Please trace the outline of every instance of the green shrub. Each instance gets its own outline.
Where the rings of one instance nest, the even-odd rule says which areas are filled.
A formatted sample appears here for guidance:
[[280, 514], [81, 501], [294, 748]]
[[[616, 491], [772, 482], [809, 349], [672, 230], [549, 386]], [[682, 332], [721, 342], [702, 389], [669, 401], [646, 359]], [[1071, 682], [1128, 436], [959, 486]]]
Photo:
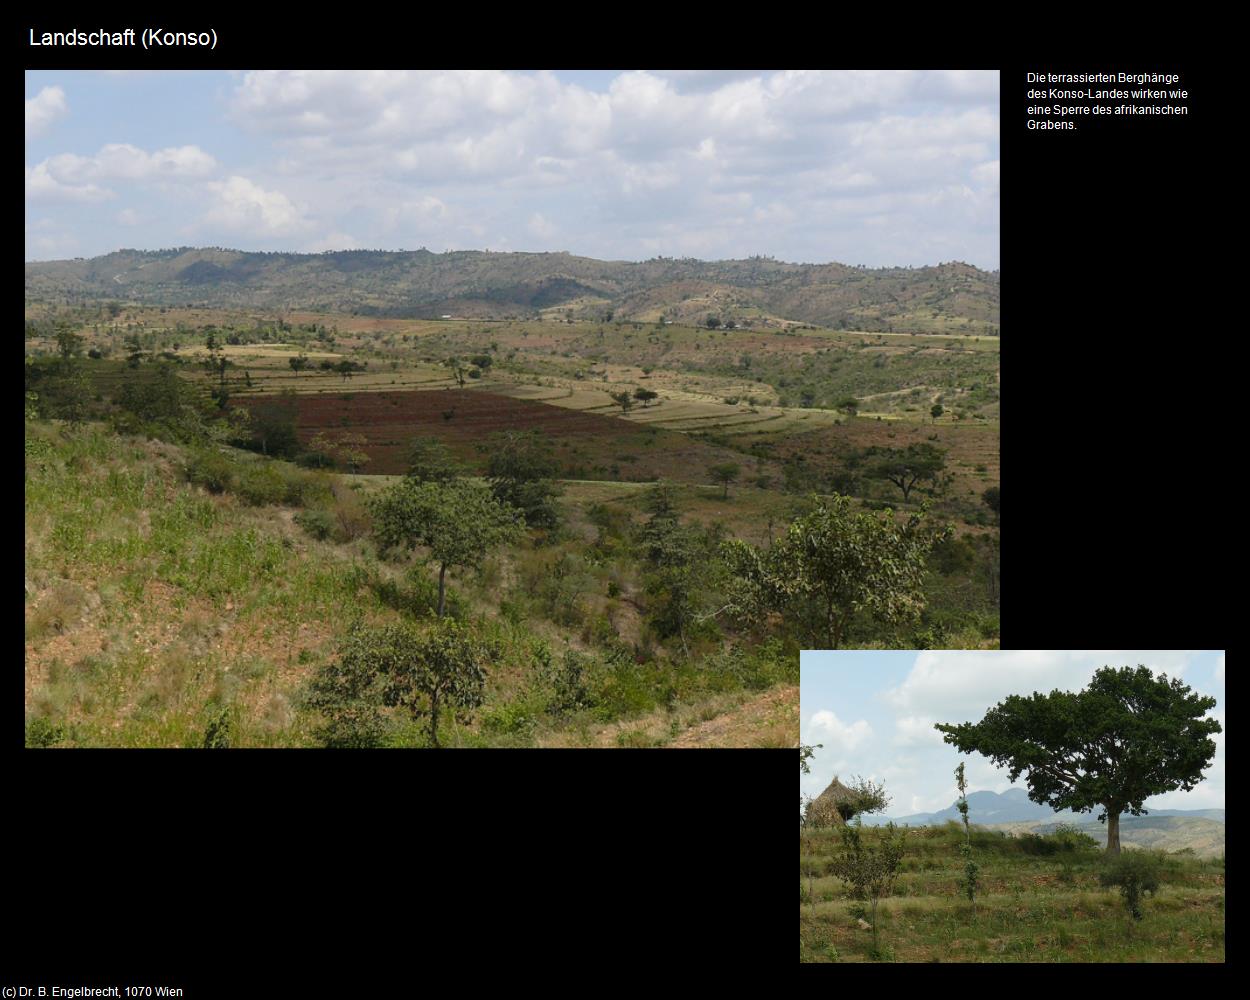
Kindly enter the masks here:
[[25, 728], [25, 746], [29, 748], [48, 748], [63, 740], [65, 735], [63, 727], [54, 724], [44, 717], [35, 717], [27, 721]]
[[1143, 919], [1140, 908], [1141, 898], [1144, 893], [1155, 894], [1159, 887], [1159, 860], [1146, 851], [1124, 851], [1110, 859], [1099, 874], [1099, 883], [1105, 887], [1118, 887], [1129, 911], [1136, 920]]
[[241, 468], [236, 480], [234, 491], [246, 504], [253, 506], [268, 506], [282, 503], [286, 497], [287, 485], [285, 478], [276, 468], [269, 464], [253, 462]]
[[211, 716], [205, 730], [203, 741], [203, 747], [216, 749], [227, 748], [231, 747], [232, 723], [229, 707], [224, 705], [218, 708]]
[[313, 538], [323, 541], [330, 538], [335, 529], [336, 523], [332, 513], [323, 509], [315, 508], [302, 511], [295, 516], [295, 522]]
[[184, 474], [188, 482], [202, 487], [212, 493], [221, 493], [233, 490], [237, 474], [237, 464], [226, 455], [212, 447], [188, 451]]

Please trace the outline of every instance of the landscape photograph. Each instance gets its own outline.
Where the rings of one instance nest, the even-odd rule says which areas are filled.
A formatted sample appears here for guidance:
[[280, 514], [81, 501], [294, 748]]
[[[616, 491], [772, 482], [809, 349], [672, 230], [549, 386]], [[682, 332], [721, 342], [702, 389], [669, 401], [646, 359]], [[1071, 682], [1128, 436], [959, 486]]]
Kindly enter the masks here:
[[1225, 652], [1215, 651], [805, 651], [801, 654], [800, 825], [800, 962], [1221, 962], [1225, 961]]
[[[964, 651], [991, 658], [999, 651], [999, 77], [997, 71], [38, 71], [25, 73], [25, 745], [29, 748], [789, 748], [821, 740], [800, 717], [800, 650]], [[826, 747], [811, 758], [813, 781], [837, 761]], [[946, 809], [934, 789], [905, 814]], [[826, 873], [813, 891], [840, 892]]]

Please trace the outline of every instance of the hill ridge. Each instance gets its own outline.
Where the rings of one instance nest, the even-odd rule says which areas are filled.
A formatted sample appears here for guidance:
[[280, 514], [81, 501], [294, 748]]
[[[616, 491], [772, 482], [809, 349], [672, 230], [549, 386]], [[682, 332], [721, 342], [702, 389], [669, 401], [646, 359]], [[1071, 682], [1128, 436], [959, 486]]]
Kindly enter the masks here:
[[605, 261], [564, 252], [540, 252], [347, 250], [312, 254], [243, 251], [218, 247], [181, 247], [161, 250], [124, 249], [92, 258], [25, 263], [26, 298], [74, 303], [121, 298], [154, 305], [242, 306], [278, 310], [351, 311], [359, 314], [408, 318], [553, 318], [574, 320], [703, 323], [711, 316], [721, 323], [765, 328], [807, 324], [871, 332], [925, 332], [997, 335], [999, 319], [999, 274], [956, 261], [927, 266], [869, 268], [838, 263], [790, 263], [762, 257], [713, 261], [659, 257], [644, 261]]

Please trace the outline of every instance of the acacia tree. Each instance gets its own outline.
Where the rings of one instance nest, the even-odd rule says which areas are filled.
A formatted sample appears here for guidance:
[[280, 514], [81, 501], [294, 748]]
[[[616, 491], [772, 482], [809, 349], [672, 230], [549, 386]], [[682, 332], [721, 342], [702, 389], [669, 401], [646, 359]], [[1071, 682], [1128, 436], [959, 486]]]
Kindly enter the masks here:
[[429, 559], [439, 566], [439, 579], [437, 616], [443, 617], [445, 603], [445, 573], [450, 566], [478, 567], [488, 551], [520, 536], [524, 522], [521, 512], [497, 500], [486, 485], [463, 479], [420, 482], [406, 479], [372, 497], [369, 505], [374, 518], [374, 531], [382, 549], [410, 549], [421, 547], [429, 549]]
[[632, 409], [633, 403], [633, 398], [628, 390], [611, 394], [610, 395], [613, 401], [621, 407], [623, 415], [628, 413]]
[[1098, 820], [1108, 822], [1107, 852], [1120, 853], [1119, 814], [1143, 815], [1143, 800], [1152, 795], [1195, 788], [1217, 750], [1211, 735], [1222, 732], [1219, 722], [1203, 716], [1217, 701], [1195, 693], [1186, 685], [1161, 673], [1157, 679], [1147, 666], [1098, 669], [1088, 687], [1077, 693], [1055, 690], [1048, 695], [1010, 696], [987, 713], [980, 723], [935, 724], [946, 740], [964, 753], [980, 752], [999, 766], [1009, 766], [1011, 782], [1025, 772], [1031, 800], [1059, 810], [1089, 811], [1101, 805]]
[[901, 490], [904, 502], [908, 501], [911, 492], [918, 484], [926, 482], [936, 484], [945, 467], [945, 451], [929, 443], [923, 442], [910, 445], [905, 449], [883, 449], [868, 467], [868, 474], [873, 477], [888, 480]]
[[724, 489], [723, 499], [728, 499], [728, 486], [738, 479], [740, 471], [739, 465], [735, 463], [723, 463], [709, 466], [709, 474], [715, 483], [723, 485]]
[[891, 511], [854, 513], [850, 497], [836, 495], [817, 501], [813, 510], [792, 522], [783, 538], [765, 550], [736, 539], [726, 543], [726, 558], [734, 579], [729, 607], [747, 621], [759, 621], [774, 611], [799, 627], [812, 648], [839, 649], [849, 622], [856, 613], [865, 612], [886, 623], [899, 623], [914, 619], [924, 606], [923, 581], [925, 561], [933, 545], [949, 536], [949, 529], [930, 530], [925, 524], [925, 508], [899, 524]]

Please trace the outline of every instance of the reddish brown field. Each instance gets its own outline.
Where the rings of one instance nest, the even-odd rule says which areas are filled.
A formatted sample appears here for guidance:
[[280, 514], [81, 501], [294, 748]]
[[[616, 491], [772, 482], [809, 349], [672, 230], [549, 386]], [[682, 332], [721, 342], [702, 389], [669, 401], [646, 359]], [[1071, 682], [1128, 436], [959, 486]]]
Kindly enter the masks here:
[[[432, 436], [442, 441], [458, 458], [478, 470], [485, 466], [487, 437], [493, 432], [509, 430], [536, 430], [551, 443], [562, 468], [562, 478], [644, 481], [662, 477], [684, 482], [708, 483], [708, 465], [743, 459], [735, 453], [694, 440], [678, 432], [642, 427], [625, 420], [476, 390], [444, 389], [424, 391], [343, 392], [293, 396], [300, 442], [306, 444], [319, 432], [347, 432], [365, 435], [370, 463], [360, 471], [373, 474], [403, 474], [407, 468], [407, 456], [413, 439]], [[236, 397], [234, 404], [254, 409], [273, 402], [273, 397]]]

